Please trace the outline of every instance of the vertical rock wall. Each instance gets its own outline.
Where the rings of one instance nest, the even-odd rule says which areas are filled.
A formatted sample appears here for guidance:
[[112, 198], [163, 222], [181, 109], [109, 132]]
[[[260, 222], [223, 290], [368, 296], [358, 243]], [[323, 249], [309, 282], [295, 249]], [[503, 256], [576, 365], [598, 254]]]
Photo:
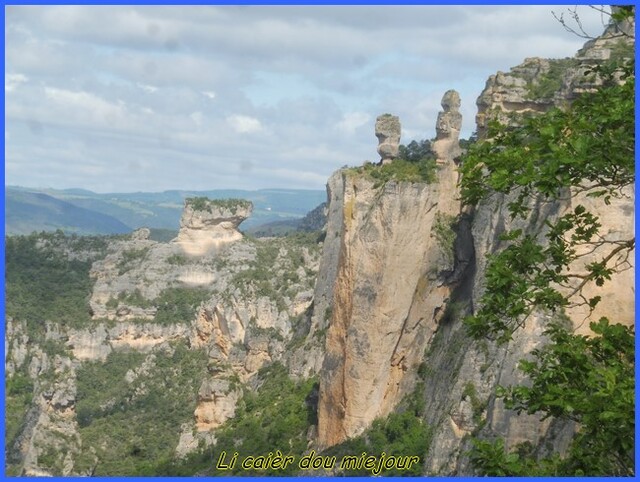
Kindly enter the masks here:
[[322, 447], [330, 446], [361, 433], [375, 418], [388, 414], [413, 386], [414, 374], [437, 324], [451, 289], [443, 282], [443, 273], [451, 268], [434, 233], [436, 223], [459, 214], [459, 205], [456, 195], [457, 172], [448, 150], [443, 150], [443, 162], [437, 171], [437, 181], [431, 184], [390, 181], [380, 188], [364, 175], [347, 170], [336, 173], [330, 179], [329, 192], [343, 193], [336, 210], [331, 198], [329, 221], [328, 237], [335, 236], [340, 242], [338, 256], [323, 257], [323, 263], [337, 263], [326, 343], [324, 362], [321, 373], [318, 413], [318, 444]]

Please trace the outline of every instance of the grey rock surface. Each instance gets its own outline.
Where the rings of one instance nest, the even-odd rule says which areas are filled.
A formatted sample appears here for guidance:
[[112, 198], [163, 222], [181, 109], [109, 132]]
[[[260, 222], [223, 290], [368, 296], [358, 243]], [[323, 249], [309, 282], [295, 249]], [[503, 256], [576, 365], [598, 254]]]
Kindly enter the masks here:
[[398, 116], [394, 116], [390, 114], [384, 114], [377, 117], [375, 127], [375, 134], [379, 142], [377, 151], [381, 158], [381, 163], [384, 164], [391, 162], [398, 157], [401, 133], [401, 124]]

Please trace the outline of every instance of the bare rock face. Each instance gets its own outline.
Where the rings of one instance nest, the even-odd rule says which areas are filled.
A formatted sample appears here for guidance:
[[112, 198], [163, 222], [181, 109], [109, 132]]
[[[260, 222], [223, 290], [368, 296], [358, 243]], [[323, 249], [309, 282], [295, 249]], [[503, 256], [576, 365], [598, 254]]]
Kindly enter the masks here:
[[[455, 200], [457, 174], [452, 163], [441, 161], [455, 157], [455, 146], [444, 144], [457, 138], [459, 128], [458, 95], [449, 91], [445, 96], [434, 149], [440, 162], [436, 185], [388, 183], [379, 192], [367, 180], [342, 171], [333, 175], [329, 183], [327, 238], [316, 291], [312, 331], [327, 327], [325, 357], [320, 375], [318, 447], [332, 446], [363, 432], [375, 418], [388, 414], [411, 388], [419, 362], [429, 367], [424, 376], [425, 422], [435, 430], [424, 460], [426, 474], [459, 475], [474, 473], [467, 455], [473, 438], [503, 438], [508, 449], [527, 441], [540, 453], [565, 450], [576, 428], [572, 423], [512, 412], [494, 397], [496, 387], [526, 383], [518, 363], [547, 342], [543, 332], [552, 315], [535, 313], [507, 345], [470, 340], [461, 319], [477, 308], [485, 286], [487, 255], [506, 247], [498, 234], [515, 228], [531, 234], [543, 232], [545, 220], [553, 221], [581, 203], [600, 218], [604, 237], [615, 242], [633, 238], [633, 188], [626, 189], [609, 206], [580, 194], [555, 203], [531, 198], [531, 219], [511, 219], [508, 210], [510, 196], [494, 195], [472, 212], [461, 212]], [[611, 38], [588, 43], [576, 58], [559, 60], [528, 59], [521, 65], [491, 77], [479, 99], [478, 134], [483, 139], [488, 121], [496, 118], [513, 123], [516, 114], [534, 114], [565, 103], [597, 85], [598, 79], [585, 79], [582, 73], [599, 58], [610, 58], [623, 50], [628, 39]], [[606, 314], [627, 325], [633, 324], [633, 251], [627, 258], [615, 260], [620, 271], [611, 281], [585, 294], [604, 298], [593, 317]], [[429, 239], [432, 227], [438, 222], [437, 216], [460, 215], [454, 245], [454, 262], [449, 276], [436, 243]], [[590, 334], [584, 313], [572, 308], [567, 311], [576, 333]], [[582, 261], [582, 265], [602, 259], [605, 252], [596, 252]], [[584, 266], [571, 266], [572, 272], [584, 272]]]
[[195, 413], [197, 431], [210, 431], [221, 425], [228, 419], [234, 415], [237, 402], [241, 396], [241, 390], [237, 387], [232, 387], [230, 381], [226, 380], [212, 378], [205, 381], [201, 386], [198, 395], [198, 404]]
[[320, 447], [331, 446], [362, 433], [375, 418], [387, 415], [412, 387], [414, 373], [437, 326], [437, 322], [450, 291], [438, 275], [449, 267], [438, 254], [441, 249], [431, 231], [440, 217], [456, 215], [460, 207], [454, 195], [457, 175], [451, 163], [439, 169], [437, 182], [432, 184], [388, 182], [380, 191], [371, 180], [342, 171], [333, 175], [330, 181], [331, 191], [344, 193], [339, 213], [330, 209], [329, 227], [340, 223], [340, 243], [326, 343], [326, 352], [321, 373], [318, 409], [318, 443]]
[[242, 235], [237, 229], [240, 224], [251, 215], [253, 205], [249, 201], [241, 200], [209, 200], [205, 198], [186, 199], [180, 223], [180, 231], [174, 242], [180, 246], [187, 255], [198, 256], [204, 255], [216, 247], [242, 239]]
[[462, 116], [459, 111], [461, 103], [459, 94], [454, 90], [449, 90], [444, 95], [441, 103], [443, 110], [438, 115], [436, 126], [436, 140], [433, 144], [432, 148], [437, 157], [437, 161], [440, 163], [451, 161], [460, 155], [459, 138], [462, 122]]
[[553, 99], [534, 97], [530, 92], [535, 79], [540, 79], [551, 70], [551, 65], [549, 60], [538, 58], [528, 58], [520, 65], [512, 68], [509, 73], [500, 72], [490, 76], [486, 83], [485, 88], [476, 102], [478, 109], [476, 119], [478, 138], [485, 139], [490, 121], [496, 120], [503, 124], [511, 121], [510, 113], [515, 112], [519, 114], [544, 112], [554, 105]]
[[381, 157], [381, 163], [386, 164], [392, 161], [398, 157], [401, 132], [401, 124], [398, 116], [394, 116], [390, 114], [383, 114], [377, 118], [375, 126], [375, 134], [378, 139], [379, 143], [377, 151]]
[[581, 94], [590, 91], [602, 84], [601, 77], [587, 73], [596, 64], [620, 58], [632, 58], [634, 54], [634, 20], [629, 20], [619, 24], [610, 24], [602, 35], [589, 41], [572, 58], [556, 59], [526, 58], [523, 63], [510, 69], [508, 73], [500, 72], [490, 76], [483, 91], [477, 100], [478, 112], [476, 118], [478, 139], [486, 139], [489, 121], [496, 120], [504, 124], [515, 124], [514, 115], [542, 113], [553, 107], [561, 107]]
[[141, 228], [131, 233], [131, 239], [134, 240], [148, 240], [150, 236], [150, 230], [147, 228]]

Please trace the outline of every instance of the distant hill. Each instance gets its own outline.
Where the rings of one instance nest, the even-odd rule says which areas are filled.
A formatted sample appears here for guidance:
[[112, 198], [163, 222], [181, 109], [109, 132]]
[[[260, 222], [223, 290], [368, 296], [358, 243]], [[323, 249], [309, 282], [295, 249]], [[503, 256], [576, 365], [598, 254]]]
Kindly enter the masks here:
[[34, 231], [52, 231], [58, 229], [71, 233], [84, 234], [118, 234], [131, 232], [131, 228], [119, 220], [111, 216], [83, 208], [42, 193], [23, 192], [7, 190], [5, 198], [5, 224], [7, 234], [28, 234]]
[[245, 232], [257, 237], [283, 236], [296, 231], [301, 231], [305, 232], [318, 231], [323, 229], [326, 223], [326, 216], [325, 211], [327, 202], [323, 202], [307, 213], [304, 217], [297, 219], [270, 222], [256, 226], [251, 227], [245, 230]]
[[[326, 192], [322, 190], [291, 190], [287, 189], [191, 191], [173, 190], [161, 192], [107, 193], [96, 193], [82, 189], [55, 190], [51, 189], [35, 189], [8, 185], [5, 189], [5, 227], [7, 234], [22, 234], [34, 231], [62, 229], [67, 232], [75, 232], [81, 234], [113, 234], [127, 232], [140, 227], [146, 227], [164, 230], [177, 231], [185, 197], [204, 196], [212, 199], [235, 198], [248, 199], [254, 203], [253, 215], [241, 225], [241, 229], [246, 230], [268, 223], [297, 220], [326, 200]], [[73, 212], [72, 206], [79, 210]]]

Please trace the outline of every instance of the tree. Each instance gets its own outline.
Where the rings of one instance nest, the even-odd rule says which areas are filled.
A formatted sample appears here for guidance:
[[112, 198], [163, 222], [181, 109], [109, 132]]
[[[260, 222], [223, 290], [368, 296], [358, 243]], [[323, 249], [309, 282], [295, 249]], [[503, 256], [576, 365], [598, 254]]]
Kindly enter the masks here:
[[[527, 218], [531, 198], [538, 197], [548, 202], [554, 202], [565, 196], [579, 193], [591, 197], [598, 197], [608, 204], [612, 197], [622, 197], [624, 188], [633, 184], [635, 178], [634, 163], [634, 76], [632, 63], [627, 63], [623, 68], [603, 67], [596, 70], [606, 81], [596, 93], [581, 96], [568, 110], [555, 109], [545, 114], [526, 119], [519, 128], [492, 124], [489, 133], [491, 141], [473, 145], [463, 160], [461, 188], [463, 202], [472, 206], [496, 193], [516, 193], [508, 206], [512, 217]], [[615, 259], [618, 254], [630, 253], [635, 248], [635, 237], [624, 240], [610, 240], [601, 234], [599, 220], [582, 205], [577, 205], [573, 211], [552, 222], [546, 222], [546, 235], [517, 230], [504, 234], [502, 239], [511, 242], [508, 248], [493, 256], [487, 270], [487, 291], [481, 302], [482, 308], [466, 322], [473, 335], [487, 334], [505, 342], [534, 310], [542, 307], [552, 311], [580, 303], [595, 308], [600, 300], [581, 298], [584, 285], [593, 282], [601, 286], [616, 270]], [[584, 273], [572, 273], [569, 267], [584, 255], [575, 248], [587, 244], [610, 248], [601, 261], [589, 264]], [[563, 294], [561, 288], [573, 290], [569, 296]], [[576, 290], [570, 282], [580, 280]]]
[[435, 156], [432, 151], [431, 147], [431, 143], [428, 139], [424, 139], [418, 142], [413, 140], [407, 145], [399, 145], [399, 158], [414, 163], [418, 163], [425, 160], [435, 159]]
[[[462, 197], [465, 204], [474, 205], [496, 193], [511, 194], [509, 208], [512, 218], [529, 216], [532, 197], [549, 203], [576, 194], [599, 198], [607, 204], [615, 197], [623, 196], [625, 188], [635, 181], [634, 160], [634, 90], [635, 80], [633, 62], [615, 62], [594, 68], [590, 74], [600, 76], [603, 84], [596, 92], [582, 95], [567, 109], [557, 109], [524, 120], [519, 128], [492, 124], [488, 141], [472, 145], [462, 164]], [[532, 353], [534, 360], [521, 362], [520, 368], [530, 377], [531, 386], [500, 388], [496, 396], [504, 398], [506, 406], [519, 412], [536, 413], [577, 422], [579, 428], [566, 455], [554, 454], [537, 461], [530, 447], [522, 446], [507, 454], [502, 441], [477, 441], [471, 457], [477, 469], [488, 475], [633, 475], [634, 419], [634, 330], [602, 318], [590, 323], [593, 337], [575, 335], [558, 322], [551, 322], [545, 331], [550, 341], [547, 346]], [[598, 296], [586, 297], [584, 288], [591, 283], [601, 287], [615, 272], [628, 266], [627, 258], [635, 248], [635, 237], [622, 240], [609, 239], [601, 230], [600, 220], [579, 203], [572, 211], [545, 223], [545, 231], [513, 230], [502, 235], [508, 246], [490, 257], [486, 272], [486, 291], [475, 314], [465, 319], [469, 332], [476, 338], [488, 337], [506, 343], [533, 313], [541, 311], [562, 313], [569, 306], [584, 305], [592, 312], [601, 300]], [[576, 272], [575, 263], [585, 254], [584, 246], [601, 250], [600, 259], [586, 265], [584, 271]], [[628, 16], [634, 10], [622, 9]]]
[[595, 336], [591, 337], [576, 335], [557, 325], [551, 325], [547, 331], [551, 343], [533, 352], [533, 361], [521, 361], [520, 369], [532, 380], [531, 386], [518, 386], [499, 390], [497, 394], [505, 400], [505, 406], [520, 413], [543, 413], [545, 418], [554, 417], [576, 422], [581, 427], [573, 440], [565, 457], [556, 454], [537, 460], [528, 444], [522, 445], [510, 454], [505, 454], [503, 441], [490, 442], [476, 440], [471, 456], [476, 468], [486, 475], [601, 475], [628, 476], [634, 474], [634, 410], [635, 406], [634, 361], [634, 335], [631, 329], [620, 324], [612, 325], [603, 317], [599, 322], [590, 324]]

